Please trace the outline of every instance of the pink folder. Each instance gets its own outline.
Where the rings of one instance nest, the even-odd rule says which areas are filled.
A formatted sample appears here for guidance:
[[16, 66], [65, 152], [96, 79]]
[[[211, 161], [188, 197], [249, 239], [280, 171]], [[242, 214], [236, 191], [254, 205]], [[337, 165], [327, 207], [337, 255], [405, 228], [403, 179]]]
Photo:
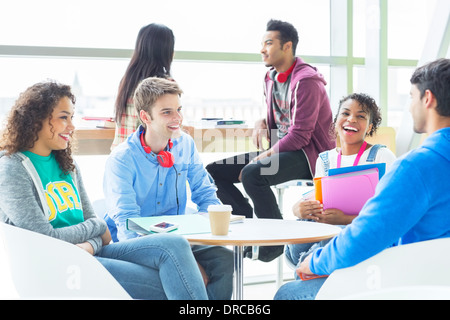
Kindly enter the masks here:
[[365, 170], [341, 174], [322, 178], [322, 187], [323, 209], [335, 208], [340, 210], [349, 215], [357, 215], [369, 198], [373, 196], [375, 192], [375, 188], [379, 180], [378, 168], [373, 168]]

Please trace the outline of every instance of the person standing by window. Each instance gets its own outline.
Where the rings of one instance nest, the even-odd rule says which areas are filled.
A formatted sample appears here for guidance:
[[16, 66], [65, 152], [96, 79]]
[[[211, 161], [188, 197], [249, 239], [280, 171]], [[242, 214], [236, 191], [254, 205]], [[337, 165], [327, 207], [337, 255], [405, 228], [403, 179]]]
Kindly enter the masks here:
[[139, 82], [146, 78], [150, 77], [171, 78], [170, 72], [174, 54], [174, 47], [175, 39], [172, 30], [165, 25], [152, 23], [141, 28], [137, 37], [134, 53], [123, 77], [120, 83], [118, 93], [115, 104], [115, 120], [116, 124], [115, 137], [111, 147], [112, 149], [122, 142], [139, 127], [140, 123], [139, 116], [134, 106], [133, 97], [134, 92]]

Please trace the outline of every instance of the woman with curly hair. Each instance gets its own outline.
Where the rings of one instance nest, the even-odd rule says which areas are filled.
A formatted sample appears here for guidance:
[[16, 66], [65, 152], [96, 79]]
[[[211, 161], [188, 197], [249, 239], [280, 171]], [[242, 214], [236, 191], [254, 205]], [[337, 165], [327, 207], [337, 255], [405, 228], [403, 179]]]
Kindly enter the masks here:
[[[343, 98], [340, 102], [332, 127], [333, 134], [339, 137], [341, 147], [326, 151], [320, 154], [316, 162], [316, 170], [315, 177], [328, 176], [328, 170], [334, 168], [362, 165], [370, 163], [386, 163], [386, 171], [396, 159], [392, 151], [387, 148], [383, 145], [371, 145], [365, 141], [366, 136], [373, 136], [382, 121], [380, 111], [374, 99], [366, 94], [358, 93], [354, 93]], [[351, 223], [357, 215], [347, 215], [339, 209], [329, 209], [323, 210], [323, 206], [318, 200], [306, 200], [302, 199], [293, 205], [293, 214], [299, 218], [325, 223], [344, 226]], [[285, 254], [289, 261], [296, 265], [302, 262], [304, 258], [318, 246], [323, 246], [325, 242], [293, 245], [288, 245]]]
[[75, 98], [68, 86], [49, 81], [33, 85], [22, 93], [11, 110], [0, 145], [0, 221], [72, 243], [96, 257], [134, 299], [207, 299], [207, 294], [201, 273], [188, 243], [183, 237], [171, 234], [156, 234], [117, 243], [110, 243], [111, 237], [105, 222], [96, 216], [89, 200], [78, 168], [71, 155], [71, 140], [75, 128], [72, 122]]

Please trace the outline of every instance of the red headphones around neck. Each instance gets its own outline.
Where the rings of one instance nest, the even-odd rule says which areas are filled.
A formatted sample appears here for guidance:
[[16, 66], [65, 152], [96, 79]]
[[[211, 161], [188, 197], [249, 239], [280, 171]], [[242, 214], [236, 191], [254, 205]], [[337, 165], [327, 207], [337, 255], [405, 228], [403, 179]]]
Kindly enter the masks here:
[[[170, 138], [168, 141], [168, 151], [163, 150], [159, 152], [156, 156], [158, 162], [162, 167], [169, 168], [173, 166], [174, 164], [174, 157], [172, 153], [170, 152], [171, 148], [172, 150], [173, 144]], [[149, 154], [152, 152], [151, 148], [145, 144], [144, 137], [145, 130], [140, 135], [140, 141], [143, 148], [146, 153]]]
[[271, 80], [276, 81], [280, 83], [285, 83], [292, 72], [295, 66], [296, 62], [296, 59], [293, 64], [291, 66], [287, 71], [280, 73], [276, 73], [278, 72], [274, 69], [273, 69], [268, 72], [268, 76]]

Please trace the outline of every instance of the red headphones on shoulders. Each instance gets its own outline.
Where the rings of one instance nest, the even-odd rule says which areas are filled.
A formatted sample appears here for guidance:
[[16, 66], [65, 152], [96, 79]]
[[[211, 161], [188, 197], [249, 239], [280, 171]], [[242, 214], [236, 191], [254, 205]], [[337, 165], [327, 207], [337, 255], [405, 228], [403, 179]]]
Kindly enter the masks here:
[[[174, 157], [172, 153], [170, 152], [171, 148], [172, 150], [173, 144], [170, 138], [168, 141], [168, 151], [163, 150], [159, 152], [156, 156], [158, 162], [162, 167], [169, 168], [173, 166], [174, 164]], [[143, 148], [146, 153], [149, 154], [152, 152], [151, 148], [145, 144], [144, 137], [145, 130], [140, 135], [140, 141]]]
[[274, 69], [273, 69], [268, 72], [268, 76], [271, 80], [276, 81], [280, 83], [285, 83], [292, 72], [295, 66], [296, 62], [295, 60], [294, 62], [291, 66], [287, 71], [280, 73], [276, 73], [278, 72]]

